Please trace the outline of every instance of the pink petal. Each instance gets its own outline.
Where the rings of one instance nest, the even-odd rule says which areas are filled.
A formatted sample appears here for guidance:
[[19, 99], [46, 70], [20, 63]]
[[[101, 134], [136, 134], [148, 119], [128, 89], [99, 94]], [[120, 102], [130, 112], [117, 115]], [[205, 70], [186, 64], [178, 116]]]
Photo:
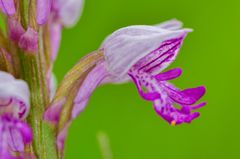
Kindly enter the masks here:
[[73, 115], [73, 117], [75, 117], [82, 111], [85, 106], [86, 103], [89, 98], [94, 90], [95, 90], [98, 85], [100, 85], [104, 78], [106, 78], [107, 75], [108, 77], [108, 73], [105, 68], [104, 63], [100, 64], [98, 64], [88, 75], [81, 86], [79, 91], [78, 92], [77, 96], [75, 97], [74, 102], [75, 105], [72, 113]]
[[19, 44], [19, 47], [29, 53], [36, 53], [38, 50], [38, 33], [33, 29], [29, 27], [27, 30], [21, 37], [18, 44]]
[[61, 151], [63, 151], [64, 147], [65, 140], [67, 133], [67, 131], [70, 125], [70, 122], [68, 122], [65, 126], [60, 132], [57, 137], [57, 141], [56, 141], [58, 149]]
[[113, 81], [118, 82], [122, 82], [126, 81], [127, 72], [133, 67], [140, 70], [151, 72], [158, 73], [165, 68], [174, 61], [180, 48], [184, 38], [188, 32], [192, 31], [188, 29], [174, 30], [168, 30], [156, 27], [140, 25], [141, 26], [131, 26], [124, 28], [120, 29], [108, 36], [101, 46], [101, 48], [104, 52], [105, 59], [107, 64], [107, 68], [109, 72], [113, 77]]
[[56, 123], [59, 121], [60, 114], [62, 110], [62, 108], [64, 104], [66, 101], [67, 100], [63, 99], [61, 100], [58, 102], [57, 102], [53, 105], [49, 106], [49, 107], [44, 114], [44, 120], [46, 120], [50, 122], [55, 124]]
[[60, 44], [62, 31], [62, 26], [61, 24], [56, 22], [52, 22], [50, 26], [50, 32], [51, 48], [51, 60], [54, 61], [56, 60], [54, 59], [56, 59]]
[[6, 14], [10, 16], [14, 15], [16, 11], [15, 7], [14, 0], [0, 0], [0, 9]]
[[18, 42], [19, 41], [21, 36], [23, 35], [25, 31], [21, 24], [14, 18], [8, 18], [8, 19], [9, 35], [10, 39], [15, 42]]
[[180, 92], [186, 95], [187, 96], [191, 97], [197, 101], [206, 93], [206, 90], [204, 86], [198, 86], [200, 87], [186, 89]]
[[197, 102], [205, 93], [205, 87], [202, 86], [194, 88], [191, 88], [181, 91], [173, 86], [174, 85], [167, 84], [169, 85], [164, 85], [167, 92], [170, 98], [174, 100], [176, 102], [180, 104], [189, 105], [191, 105]]
[[164, 41], [160, 46], [160, 47], [150, 53], [137, 62], [134, 66], [136, 69], [145, 71], [146, 72], [150, 72], [154, 73], [162, 71], [164, 69], [172, 63], [175, 59], [180, 49], [184, 39], [187, 33], [185, 33], [181, 35], [171, 39]]
[[182, 74], [182, 70], [179, 68], [175, 68], [173, 69], [172, 69], [168, 71], [161, 73], [155, 76], [155, 78], [159, 81], [165, 81], [174, 79], [178, 77]]
[[77, 22], [81, 14], [81, 13], [83, 6], [83, 0], [57, 0], [58, 5], [59, 9], [59, 13], [60, 19], [64, 26], [66, 27], [70, 27], [74, 26]]
[[37, 23], [40, 25], [42, 25], [46, 23], [50, 14], [51, 8], [52, 0], [37, 0]]

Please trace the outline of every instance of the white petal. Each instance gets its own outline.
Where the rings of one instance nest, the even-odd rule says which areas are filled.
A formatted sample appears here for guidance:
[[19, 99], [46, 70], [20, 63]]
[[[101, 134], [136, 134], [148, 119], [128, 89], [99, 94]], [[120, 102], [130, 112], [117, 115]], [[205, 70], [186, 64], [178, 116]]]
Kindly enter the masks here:
[[82, 0], [57, 0], [59, 8], [59, 14], [61, 18], [61, 20], [64, 26], [69, 27], [70, 27], [74, 26], [77, 22], [81, 14], [83, 6], [84, 1]]
[[104, 51], [105, 59], [107, 64], [107, 68], [110, 74], [112, 74], [115, 78], [115, 82], [122, 82], [127, 79], [127, 73], [132, 66], [142, 58], [154, 50], [160, 47], [162, 42], [183, 35], [192, 30], [188, 29], [174, 30], [168, 30], [156, 27], [148, 26], [131, 26], [124, 28], [118, 30], [109, 36], [103, 43], [101, 47]]
[[[25, 118], [28, 113], [30, 105], [30, 100], [29, 102], [30, 95], [27, 83], [26, 82], [22, 80], [18, 80], [16, 79], [11, 75], [7, 73], [0, 71], [0, 98], [4, 99], [8, 99], [12, 98], [22, 102], [26, 105], [27, 112], [24, 115]], [[16, 113], [18, 113], [17, 111]]]
[[173, 19], [166, 21], [155, 26], [163, 29], [174, 30], [181, 29], [183, 25], [183, 23], [182, 22], [176, 19]]

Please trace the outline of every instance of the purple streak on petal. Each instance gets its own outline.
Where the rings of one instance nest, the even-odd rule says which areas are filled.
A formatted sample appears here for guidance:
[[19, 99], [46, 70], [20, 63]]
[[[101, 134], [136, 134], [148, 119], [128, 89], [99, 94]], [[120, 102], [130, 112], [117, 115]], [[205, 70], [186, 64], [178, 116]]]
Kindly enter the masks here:
[[29, 27], [26, 32], [22, 35], [19, 41], [19, 43], [18, 43], [20, 48], [30, 53], [36, 53], [38, 49], [38, 34], [33, 28]]
[[[159, 48], [148, 55], [141, 60], [144, 60], [145, 62], [145, 64], [139, 68], [139, 70], [143, 70], [147, 72], [153, 72], [157, 70], [161, 70], [166, 67], [164, 65], [172, 63], [175, 59], [177, 55], [183, 41], [184, 37], [183, 35], [182, 37], [175, 39], [168, 40], [163, 43]], [[141, 61], [139, 62], [143, 63]]]
[[65, 97], [64, 99], [63, 99], [58, 102], [57, 102], [53, 105], [49, 106], [49, 107], [44, 114], [44, 120], [46, 120], [54, 124], [56, 124], [59, 120], [60, 114], [62, 110], [62, 108], [63, 106], [66, 101]]
[[12, 104], [13, 100], [12, 98], [2, 99], [0, 97], [0, 107], [6, 107]]
[[0, 115], [4, 113], [8, 113], [13, 115], [15, 117], [23, 119], [27, 116], [30, 108], [30, 95], [29, 90], [27, 85], [25, 81], [15, 79], [13, 76], [5, 72], [1, 72], [0, 70]]
[[21, 24], [14, 18], [8, 18], [9, 36], [12, 41], [17, 42], [18, 42], [20, 38], [24, 33], [25, 31]]
[[8, 137], [9, 145], [11, 148], [11, 150], [20, 152], [24, 151], [24, 144], [21, 133], [16, 129], [14, 128], [9, 128], [8, 132], [9, 130]]
[[0, 0], [0, 9], [6, 14], [10, 16], [14, 15], [16, 11], [15, 7], [14, 0]]
[[[113, 81], [116, 82], [122, 82], [130, 79], [126, 77], [128, 71], [133, 67], [141, 69], [141, 67], [149, 64], [148, 68], [155, 67], [151, 71], [158, 73], [169, 65], [175, 58], [180, 47], [174, 52], [169, 50], [179, 43], [180, 40], [175, 40], [186, 36], [185, 35], [191, 30], [189, 29], [183, 29], [174, 31], [170, 30], [163, 29], [156, 27], [140, 25], [141, 26], [131, 26], [120, 29], [115, 32], [106, 38], [106, 39], [102, 44], [100, 48], [104, 50], [104, 54], [107, 65], [107, 69], [109, 70], [109, 73], [116, 77]], [[166, 61], [160, 66], [156, 66], [161, 62], [166, 59]], [[160, 45], [163, 48], [159, 49]]]
[[40, 25], [42, 25], [46, 23], [50, 14], [51, 8], [52, 0], [37, 0], [37, 23]]
[[165, 82], [163, 85], [165, 89], [168, 94], [169, 97], [176, 102], [180, 104], [189, 105], [196, 103], [205, 93], [205, 88], [201, 86], [201, 87], [192, 88], [181, 91], [177, 88], [170, 84]]
[[60, 44], [62, 31], [62, 26], [61, 24], [56, 22], [52, 22], [50, 28], [50, 33], [51, 49], [51, 60], [54, 61], [56, 60], [54, 59], [56, 59]]
[[182, 72], [183, 71], [179, 68], [176, 68], [172, 69], [168, 71], [161, 73], [155, 76], [155, 78], [159, 81], [165, 81], [174, 79], [180, 76], [181, 76]]

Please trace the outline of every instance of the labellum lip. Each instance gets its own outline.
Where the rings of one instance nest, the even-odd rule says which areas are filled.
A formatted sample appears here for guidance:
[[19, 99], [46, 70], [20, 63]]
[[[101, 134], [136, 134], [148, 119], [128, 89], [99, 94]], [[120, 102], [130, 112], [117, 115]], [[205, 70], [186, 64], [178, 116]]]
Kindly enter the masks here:
[[30, 128], [26, 123], [19, 120], [20, 119], [15, 118], [8, 114], [5, 114], [0, 116], [0, 146], [1, 144], [0, 148], [1, 152], [5, 152], [4, 153], [0, 153], [0, 158], [14, 158], [11, 153], [16, 151], [20, 153], [24, 153], [24, 149], [25, 145], [30, 143], [32, 140], [32, 132]]

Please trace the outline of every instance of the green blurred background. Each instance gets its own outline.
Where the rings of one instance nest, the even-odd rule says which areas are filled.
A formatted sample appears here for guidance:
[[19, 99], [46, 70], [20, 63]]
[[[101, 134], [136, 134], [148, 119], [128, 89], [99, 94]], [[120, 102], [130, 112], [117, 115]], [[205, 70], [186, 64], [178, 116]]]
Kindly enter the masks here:
[[240, 91], [240, 61], [240, 0], [229, 0], [225, 1], [217, 0], [124, 0], [86, 0], [83, 14], [76, 28], [64, 30], [62, 44], [60, 50], [60, 54], [55, 66], [55, 73], [60, 81], [66, 72], [82, 57], [88, 53], [98, 48], [104, 38], [113, 31], [119, 28], [130, 25], [139, 24], [147, 24], [152, 25], [172, 18], [176, 18], [183, 21], [186, 27], [190, 27], [195, 30], [186, 39], [180, 54], [171, 67], [181, 67], [184, 71], [182, 77], [172, 82], [180, 88], [192, 87], [204, 84], [207, 88], [207, 93], [203, 99], [208, 102], [208, 105], [200, 110], [202, 116], [189, 125], [183, 125], [175, 127], [170, 126], [158, 116], [157, 116], [152, 108], [152, 103], [142, 100], [139, 96], [134, 85], [130, 83], [122, 85], [107, 85], [99, 88], [94, 92], [86, 109], [73, 123], [70, 129], [66, 144], [65, 159], [102, 159], [100, 148], [96, 136], [99, 131], [103, 131], [108, 135], [113, 153], [114, 159], [227, 159], [235, 159], [240, 157], [239, 153], [240, 143], [240, 106], [238, 101], [240, 98], [239, 89]]

